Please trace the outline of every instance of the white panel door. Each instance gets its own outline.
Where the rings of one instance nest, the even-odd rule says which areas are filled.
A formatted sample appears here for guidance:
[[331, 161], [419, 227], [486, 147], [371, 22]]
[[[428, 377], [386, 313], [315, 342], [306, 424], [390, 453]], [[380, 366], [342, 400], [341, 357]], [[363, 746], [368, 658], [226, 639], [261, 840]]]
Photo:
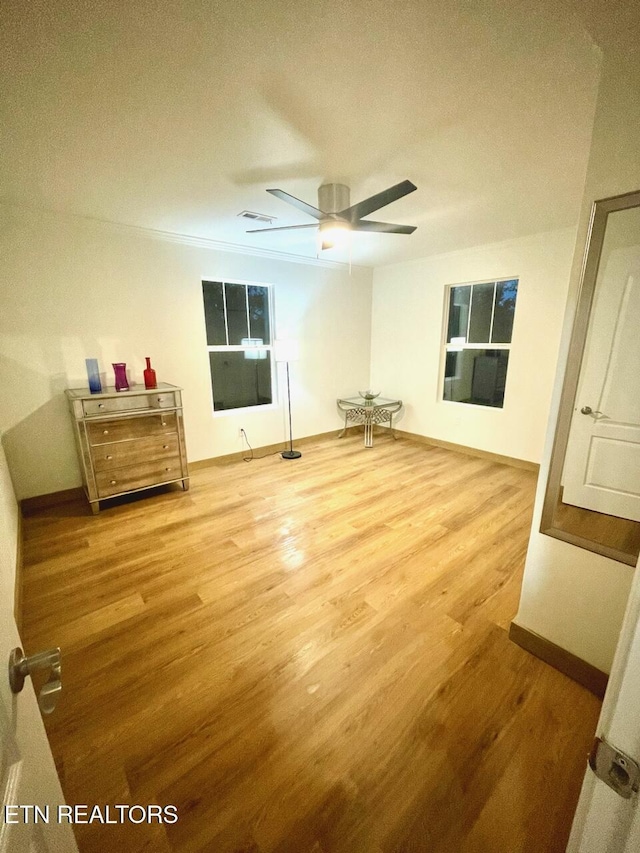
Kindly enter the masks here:
[[[0, 810], [0, 853], [78, 853], [71, 826], [57, 823], [57, 805], [65, 803], [30, 678], [26, 679], [23, 690], [18, 694], [11, 693], [8, 675], [8, 664], [10, 652], [21, 644], [12, 611], [15, 562], [15, 501], [2, 450], [0, 445]], [[29, 822], [24, 820], [24, 812], [5, 807], [38, 805], [45, 816], [49, 812], [49, 823], [42, 822], [33, 823], [33, 812], [29, 812]]]
[[[634, 760], [640, 763], [640, 565], [636, 570], [597, 730], [599, 736]], [[640, 813], [637, 794], [626, 800], [615, 792], [588, 767], [585, 776], [568, 846], [567, 853], [637, 853], [640, 849]]]
[[[76, 853], [77, 848], [70, 825], [57, 823], [57, 808], [64, 800], [35, 696], [29, 678], [20, 694], [12, 694], [9, 685], [7, 667], [10, 652], [20, 641], [14, 620], [5, 608], [0, 613], [0, 653], [2, 657], [0, 672], [0, 805], [0, 853]], [[34, 822], [32, 809], [28, 813], [29, 820], [25, 820], [25, 812], [9, 808], [10, 806], [39, 805], [44, 815], [48, 813], [49, 823], [39, 820]]]
[[[614, 516], [640, 521], [640, 246], [614, 249], [603, 262], [604, 269], [599, 273], [563, 473], [563, 502]], [[628, 214], [638, 215], [636, 211], [623, 211]]]

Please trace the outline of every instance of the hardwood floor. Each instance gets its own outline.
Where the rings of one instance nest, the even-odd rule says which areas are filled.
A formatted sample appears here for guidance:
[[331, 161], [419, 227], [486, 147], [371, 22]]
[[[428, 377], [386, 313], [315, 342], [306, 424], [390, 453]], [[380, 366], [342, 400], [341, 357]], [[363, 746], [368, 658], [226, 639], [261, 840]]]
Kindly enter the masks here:
[[640, 522], [624, 519], [563, 503], [561, 498], [557, 504], [554, 512], [553, 525], [564, 531], [620, 551], [630, 557], [634, 558], [634, 565], [640, 553]]
[[24, 520], [25, 602], [24, 638], [28, 652], [62, 646], [64, 694], [47, 727], [66, 797], [72, 804], [176, 804], [179, 818], [176, 824], [78, 825], [77, 836], [82, 853], [112, 850], [199, 853], [557, 853], [564, 850], [601, 703], [592, 694], [507, 640], [507, 628], [516, 611], [535, 487], [534, 473], [384, 435], [366, 450], [359, 435], [307, 444], [299, 461], [284, 461], [279, 456], [196, 470], [188, 493], [173, 491], [116, 506], [93, 517], [81, 502], [41, 510]]

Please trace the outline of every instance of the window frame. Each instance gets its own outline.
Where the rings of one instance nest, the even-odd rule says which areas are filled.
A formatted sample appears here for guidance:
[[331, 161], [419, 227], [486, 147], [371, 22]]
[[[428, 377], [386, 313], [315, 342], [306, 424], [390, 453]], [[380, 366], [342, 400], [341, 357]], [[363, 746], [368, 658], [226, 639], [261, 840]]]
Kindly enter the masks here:
[[[204, 284], [222, 284], [224, 297], [223, 302], [224, 309], [225, 331], [228, 340], [229, 332], [227, 314], [226, 292], [225, 288], [226, 284], [241, 285], [246, 288], [245, 297], [247, 308], [247, 317], [249, 317], [248, 292], [249, 287], [264, 287], [267, 291], [267, 298], [270, 339], [269, 343], [257, 347], [239, 344], [209, 345], [207, 339], [206, 315], [204, 311], [204, 296], [202, 296], [206, 349], [212, 412], [214, 418], [231, 416], [246, 412], [268, 411], [278, 409], [277, 370], [273, 352], [274, 348], [274, 329], [275, 325], [274, 298], [274, 283], [251, 280], [234, 279], [218, 276], [201, 276], [201, 290]], [[211, 352], [239, 352], [250, 351], [255, 349], [266, 350], [270, 352], [270, 363], [272, 398], [271, 403], [216, 410], [209, 354]]]
[[444, 395], [447, 354], [451, 352], [459, 352], [465, 350], [503, 350], [509, 352], [509, 363], [511, 363], [511, 352], [513, 344], [515, 325], [515, 311], [510, 343], [498, 343], [486, 342], [461, 344], [448, 342], [449, 313], [450, 309], [450, 291], [456, 287], [471, 287], [469, 307], [469, 314], [467, 322], [466, 339], [469, 335], [473, 297], [473, 287], [477, 285], [494, 284], [494, 292], [489, 329], [489, 338], [492, 334], [495, 311], [495, 294], [497, 286], [501, 283], [509, 281], [516, 281], [518, 286], [518, 292], [516, 300], [520, 292], [520, 275], [504, 275], [497, 278], [452, 283], [444, 286], [443, 321], [441, 339], [441, 357], [438, 380], [437, 393], [437, 402], [459, 406], [471, 407], [482, 410], [504, 411], [509, 373], [508, 365], [505, 380], [505, 392], [502, 406], [496, 406], [446, 399]]

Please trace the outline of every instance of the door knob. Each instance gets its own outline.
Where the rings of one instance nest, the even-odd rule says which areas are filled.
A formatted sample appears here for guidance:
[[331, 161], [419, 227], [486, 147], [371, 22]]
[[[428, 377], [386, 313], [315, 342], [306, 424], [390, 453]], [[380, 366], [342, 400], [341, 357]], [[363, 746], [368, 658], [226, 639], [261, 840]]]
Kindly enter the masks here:
[[587, 415], [600, 415], [603, 413], [600, 411], [595, 411], [589, 406], [583, 406], [580, 410], [582, 414]]
[[59, 648], [39, 653], [26, 657], [21, 648], [14, 648], [10, 654], [9, 663], [9, 679], [12, 692], [17, 694], [22, 691], [26, 677], [40, 670], [50, 670], [49, 678], [40, 691], [38, 697], [38, 703], [42, 712], [47, 715], [53, 712], [59, 695], [62, 689], [61, 676], [61, 654]]

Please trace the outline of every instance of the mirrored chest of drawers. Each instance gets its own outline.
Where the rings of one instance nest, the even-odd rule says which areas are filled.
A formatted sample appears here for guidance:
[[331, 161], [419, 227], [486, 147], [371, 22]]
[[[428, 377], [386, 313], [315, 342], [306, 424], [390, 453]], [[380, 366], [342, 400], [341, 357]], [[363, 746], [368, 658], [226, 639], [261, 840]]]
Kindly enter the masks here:
[[92, 394], [86, 389], [68, 389], [66, 393], [72, 418], [85, 491], [94, 514], [99, 511], [101, 500], [170, 483], [181, 482], [183, 489], [187, 491], [189, 484], [182, 411], [181, 388], [160, 382], [155, 389], [134, 388], [128, 391], [116, 392], [114, 388], [98, 394]]

